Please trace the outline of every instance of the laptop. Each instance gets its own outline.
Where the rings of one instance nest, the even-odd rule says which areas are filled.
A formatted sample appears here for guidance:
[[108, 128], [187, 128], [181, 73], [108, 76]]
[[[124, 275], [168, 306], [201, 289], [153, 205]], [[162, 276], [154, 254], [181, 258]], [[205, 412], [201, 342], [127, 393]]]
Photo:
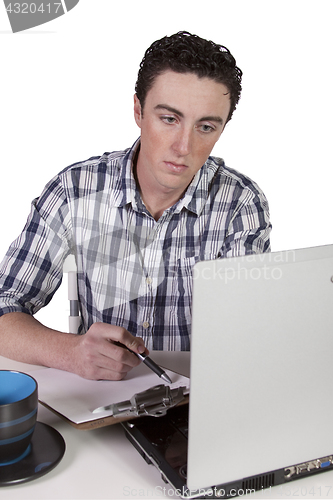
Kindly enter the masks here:
[[147, 417], [123, 423], [127, 436], [146, 461], [155, 465], [180, 498], [225, 498], [239, 496], [333, 469], [333, 383], [332, 370], [333, 346], [333, 245], [317, 247], [196, 263], [193, 270], [193, 296], [190, 389], [189, 404], [168, 410], [167, 415], [159, 418]]

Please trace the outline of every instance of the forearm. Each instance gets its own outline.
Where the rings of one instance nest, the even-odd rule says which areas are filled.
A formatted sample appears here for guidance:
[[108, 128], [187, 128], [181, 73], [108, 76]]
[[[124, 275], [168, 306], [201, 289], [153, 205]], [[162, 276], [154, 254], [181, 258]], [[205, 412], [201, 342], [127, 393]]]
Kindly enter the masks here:
[[76, 336], [64, 333], [48, 328], [43, 325], [33, 317], [27, 314], [18, 312], [14, 312], [3, 315], [0, 319], [0, 354], [6, 357], [27, 363], [57, 368], [72, 372], [71, 365], [73, 361], [73, 351], [77, 342]]
[[128, 331], [121, 327], [102, 323], [94, 323], [85, 335], [78, 335], [56, 331], [46, 327], [31, 316], [20, 312], [14, 312], [0, 316], [0, 355], [27, 363], [40, 365], [63, 370], [75, 373], [85, 378], [94, 379], [121, 380], [134, 367], [140, 363], [139, 358], [127, 350], [119, 346], [119, 343], [136, 353], [149, 353], [145, 347], [142, 339], [132, 336]]

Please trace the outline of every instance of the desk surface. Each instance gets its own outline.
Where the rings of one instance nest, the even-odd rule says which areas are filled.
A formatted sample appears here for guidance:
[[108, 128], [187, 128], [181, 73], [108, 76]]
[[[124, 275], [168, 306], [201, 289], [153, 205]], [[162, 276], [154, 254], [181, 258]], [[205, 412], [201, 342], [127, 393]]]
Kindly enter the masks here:
[[[60, 464], [48, 474], [36, 480], [18, 485], [0, 487], [0, 499], [11, 500], [65, 500], [144, 499], [156, 499], [166, 497], [177, 498], [173, 489], [163, 481], [156, 468], [147, 464], [126, 438], [122, 428], [119, 424], [90, 431], [77, 430], [40, 404], [38, 412], [38, 420], [52, 426], [62, 434], [66, 443], [66, 452]], [[316, 476], [295, 481], [286, 486], [279, 486], [243, 497], [264, 499], [283, 498], [294, 499], [313, 498], [328, 499], [333, 497], [333, 470]], [[181, 367], [181, 372], [187, 376], [189, 372], [189, 353], [168, 353], [154, 353], [154, 359], [168, 368], [173, 369]], [[0, 357], [0, 369], [14, 369], [22, 371], [30, 371], [41, 368], [20, 363]]]

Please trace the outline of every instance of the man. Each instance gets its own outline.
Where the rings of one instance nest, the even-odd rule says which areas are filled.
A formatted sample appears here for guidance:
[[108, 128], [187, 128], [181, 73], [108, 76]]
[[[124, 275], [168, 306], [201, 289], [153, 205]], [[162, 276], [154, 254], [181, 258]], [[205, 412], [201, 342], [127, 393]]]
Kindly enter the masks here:
[[[32, 211], [22, 235], [11, 246], [0, 269], [0, 354], [23, 361], [67, 370], [92, 379], [122, 379], [139, 361], [135, 355], [120, 347], [119, 342], [135, 352], [146, 352], [150, 349], [186, 350], [190, 348], [192, 269], [196, 261], [269, 251], [270, 226], [267, 201], [258, 187], [248, 178], [227, 168], [222, 159], [208, 157], [231, 117], [240, 97], [242, 74], [229, 50], [183, 31], [153, 43], [146, 53], [140, 67], [134, 100], [134, 118], [141, 131], [141, 138], [129, 150], [102, 155], [68, 167], [49, 183], [40, 197], [33, 202]], [[78, 287], [82, 322], [81, 335], [72, 335], [48, 329], [34, 319], [33, 314], [50, 301], [61, 281], [64, 257], [74, 253], [78, 272]]]

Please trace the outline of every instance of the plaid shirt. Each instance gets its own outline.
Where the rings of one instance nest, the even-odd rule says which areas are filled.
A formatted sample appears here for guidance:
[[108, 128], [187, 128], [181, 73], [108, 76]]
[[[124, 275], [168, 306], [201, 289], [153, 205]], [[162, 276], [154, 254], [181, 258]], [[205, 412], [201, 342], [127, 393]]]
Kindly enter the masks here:
[[226, 167], [222, 159], [210, 157], [191, 182], [182, 198], [156, 221], [145, 208], [132, 173], [132, 163], [139, 144], [138, 140], [132, 148], [118, 152], [108, 153], [68, 167], [49, 182], [41, 196], [32, 202], [32, 210], [22, 234], [10, 247], [0, 268], [0, 314], [17, 311], [33, 314], [48, 303], [61, 283], [64, 258], [71, 253], [75, 255], [78, 273], [78, 287], [83, 334], [96, 321], [122, 326], [134, 335], [141, 336], [149, 349], [164, 350], [190, 350], [192, 282], [192, 266], [198, 261], [269, 251], [270, 222], [267, 201], [257, 185], [248, 178]]

